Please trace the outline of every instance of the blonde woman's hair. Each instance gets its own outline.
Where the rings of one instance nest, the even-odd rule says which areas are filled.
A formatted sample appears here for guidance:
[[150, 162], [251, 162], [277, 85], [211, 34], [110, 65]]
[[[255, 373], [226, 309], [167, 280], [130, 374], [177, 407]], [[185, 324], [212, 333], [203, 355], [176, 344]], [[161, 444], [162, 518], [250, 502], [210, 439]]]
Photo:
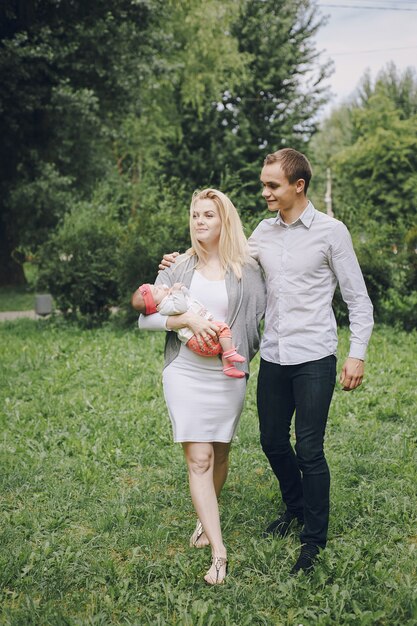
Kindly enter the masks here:
[[192, 226], [193, 218], [193, 213], [195, 206], [198, 201], [208, 199], [214, 202], [218, 210], [222, 225], [219, 243], [219, 259], [225, 272], [229, 267], [234, 273], [239, 280], [242, 276], [242, 266], [248, 261], [249, 257], [247, 240], [245, 236], [240, 218], [235, 207], [229, 198], [219, 190], [208, 188], [203, 190], [194, 192], [190, 207], [190, 231], [192, 247], [187, 252], [188, 255], [196, 254], [203, 262], [207, 260], [207, 253], [201, 244], [196, 238], [194, 230]]

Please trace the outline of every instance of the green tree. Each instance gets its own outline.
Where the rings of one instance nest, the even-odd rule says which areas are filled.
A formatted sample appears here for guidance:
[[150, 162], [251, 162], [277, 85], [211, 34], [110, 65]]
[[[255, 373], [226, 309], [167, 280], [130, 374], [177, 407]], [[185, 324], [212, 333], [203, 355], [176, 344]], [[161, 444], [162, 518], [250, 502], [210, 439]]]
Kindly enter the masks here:
[[237, 12], [230, 11], [222, 28], [228, 28], [237, 43], [237, 48], [244, 65], [236, 66], [228, 79], [204, 106], [198, 109], [192, 101], [181, 104], [181, 131], [176, 141], [172, 142], [163, 166], [179, 177], [187, 176], [193, 186], [222, 184], [240, 206], [253, 209], [259, 195], [257, 182], [261, 160], [266, 153], [288, 144], [302, 149], [316, 129], [315, 115], [327, 97], [322, 82], [329, 72], [328, 65], [320, 65], [313, 38], [321, 24], [320, 19], [315, 17], [314, 4], [307, 0], [288, 2], [281, 0], [242, 0], [230, 3], [238, 8]]
[[389, 63], [377, 76], [374, 83], [368, 70], [364, 75], [360, 83], [353, 102], [359, 107], [366, 106], [371, 97], [375, 94], [385, 95], [394, 105], [401, 119], [408, 119], [417, 113], [417, 82], [415, 69], [411, 67], [407, 68], [401, 73], [394, 63]]
[[[319, 194], [318, 184], [322, 186], [320, 195], [324, 195], [326, 168], [331, 168], [333, 183], [333, 207], [336, 217], [347, 223], [353, 234], [364, 274], [375, 308], [376, 318], [389, 323], [400, 324], [408, 330], [416, 326], [415, 304], [417, 300], [417, 287], [415, 283], [416, 254], [414, 225], [417, 200], [417, 80], [415, 72], [409, 69], [401, 74], [391, 65], [372, 81], [366, 73], [355, 97], [332, 113], [312, 142], [313, 166], [316, 176], [313, 194]], [[341, 310], [336, 300], [339, 318]]]
[[[254, 0], [100, 0], [94, 3], [53, 0], [5, 0], [0, 9], [0, 79], [6, 86], [0, 97], [2, 145], [0, 149], [1, 234], [0, 283], [16, 282], [23, 277], [18, 264], [12, 261], [18, 251], [35, 250], [45, 241], [75, 204], [90, 201], [98, 194], [115, 209], [123, 227], [136, 219], [145, 224], [141, 212], [148, 210], [151, 187], [170, 197], [170, 187], [189, 190], [215, 183], [230, 193], [238, 206], [251, 208], [256, 204], [259, 163], [266, 152], [288, 144], [303, 147], [315, 129], [314, 115], [325, 98], [321, 83], [329, 68], [320, 66], [312, 38], [321, 22], [314, 15], [314, 1]], [[182, 206], [177, 196], [173, 206]]]
[[335, 188], [335, 211], [343, 219], [363, 225], [370, 220], [382, 224], [388, 223], [397, 225], [400, 230], [408, 229], [415, 218], [415, 208], [417, 201], [417, 114], [408, 119], [402, 119], [394, 104], [384, 95], [377, 93], [369, 99], [366, 107], [355, 111], [353, 119], [358, 137], [354, 144], [340, 151], [334, 158]]
[[326, 169], [331, 167], [333, 179], [333, 197], [336, 216], [346, 221], [349, 226], [363, 230], [367, 223], [374, 221], [381, 225], [386, 224], [404, 231], [410, 227], [414, 219], [416, 200], [416, 152], [417, 78], [415, 71], [408, 69], [401, 73], [391, 64], [372, 81], [368, 73], [364, 75], [356, 94], [324, 120], [320, 131], [312, 140], [310, 148], [315, 176], [312, 185], [312, 194], [320, 200], [324, 195], [325, 189]]
[[0, 8], [0, 79], [2, 86], [0, 101], [0, 134], [2, 138], [0, 149], [0, 251], [0, 284], [23, 281], [22, 269], [13, 260], [13, 250], [36, 247], [72, 203], [71, 191], [78, 197], [87, 197], [97, 179], [105, 174], [111, 160], [111, 145], [121, 120], [130, 111], [141, 111], [140, 88], [154, 72], [156, 52], [164, 43], [163, 37], [157, 37], [162, 0], [116, 0], [111, 3], [101, 0], [90, 4], [77, 0], [68, 3], [56, 0], [5, 0]]

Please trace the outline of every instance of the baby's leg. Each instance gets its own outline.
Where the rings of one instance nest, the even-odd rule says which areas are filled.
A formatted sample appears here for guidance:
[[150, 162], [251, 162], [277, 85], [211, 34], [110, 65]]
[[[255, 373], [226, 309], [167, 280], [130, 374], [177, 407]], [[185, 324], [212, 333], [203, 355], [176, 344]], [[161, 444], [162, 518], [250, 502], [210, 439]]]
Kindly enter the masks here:
[[225, 324], [223, 324], [218, 336], [219, 338], [219, 342], [221, 346], [223, 352], [227, 352], [234, 349], [231, 329]]
[[220, 328], [219, 337], [219, 342], [222, 348], [222, 358], [226, 359], [232, 362], [244, 362], [246, 359], [238, 353], [233, 343], [231, 329], [225, 324], [219, 324]]
[[238, 362], [241, 363], [245, 361], [244, 357], [238, 354], [236, 349], [233, 344], [231, 329], [225, 324], [219, 324], [220, 328], [219, 336], [219, 340], [222, 350], [221, 356], [223, 365], [223, 372], [228, 376], [235, 378], [241, 378], [245, 376], [245, 373], [237, 369], [232, 363]]

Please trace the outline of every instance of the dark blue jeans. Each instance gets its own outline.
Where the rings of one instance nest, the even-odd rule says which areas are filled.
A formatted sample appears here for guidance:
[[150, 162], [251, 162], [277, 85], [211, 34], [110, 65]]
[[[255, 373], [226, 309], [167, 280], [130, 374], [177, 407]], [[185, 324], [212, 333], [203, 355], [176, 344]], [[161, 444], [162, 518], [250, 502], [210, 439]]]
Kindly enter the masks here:
[[[260, 438], [262, 447], [279, 482], [283, 500], [288, 511], [305, 521], [300, 537], [300, 542], [325, 547], [328, 531], [330, 475], [323, 448], [325, 429], [336, 376], [336, 357], [332, 355], [322, 359], [297, 365], [280, 365], [261, 360], [258, 382], [257, 397], [260, 426]], [[292, 417], [295, 411], [295, 452], [290, 442], [290, 430]]]

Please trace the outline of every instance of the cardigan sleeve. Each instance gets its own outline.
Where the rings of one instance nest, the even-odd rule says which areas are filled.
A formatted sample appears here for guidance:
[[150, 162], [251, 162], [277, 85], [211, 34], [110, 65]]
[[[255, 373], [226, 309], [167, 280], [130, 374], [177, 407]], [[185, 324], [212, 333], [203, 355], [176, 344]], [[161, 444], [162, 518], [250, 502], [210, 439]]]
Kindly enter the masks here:
[[266, 307], [266, 286], [262, 269], [260, 265], [255, 261], [251, 260], [248, 265], [248, 275], [250, 283], [250, 289], [255, 300], [256, 312], [256, 318], [258, 324], [264, 316]]

